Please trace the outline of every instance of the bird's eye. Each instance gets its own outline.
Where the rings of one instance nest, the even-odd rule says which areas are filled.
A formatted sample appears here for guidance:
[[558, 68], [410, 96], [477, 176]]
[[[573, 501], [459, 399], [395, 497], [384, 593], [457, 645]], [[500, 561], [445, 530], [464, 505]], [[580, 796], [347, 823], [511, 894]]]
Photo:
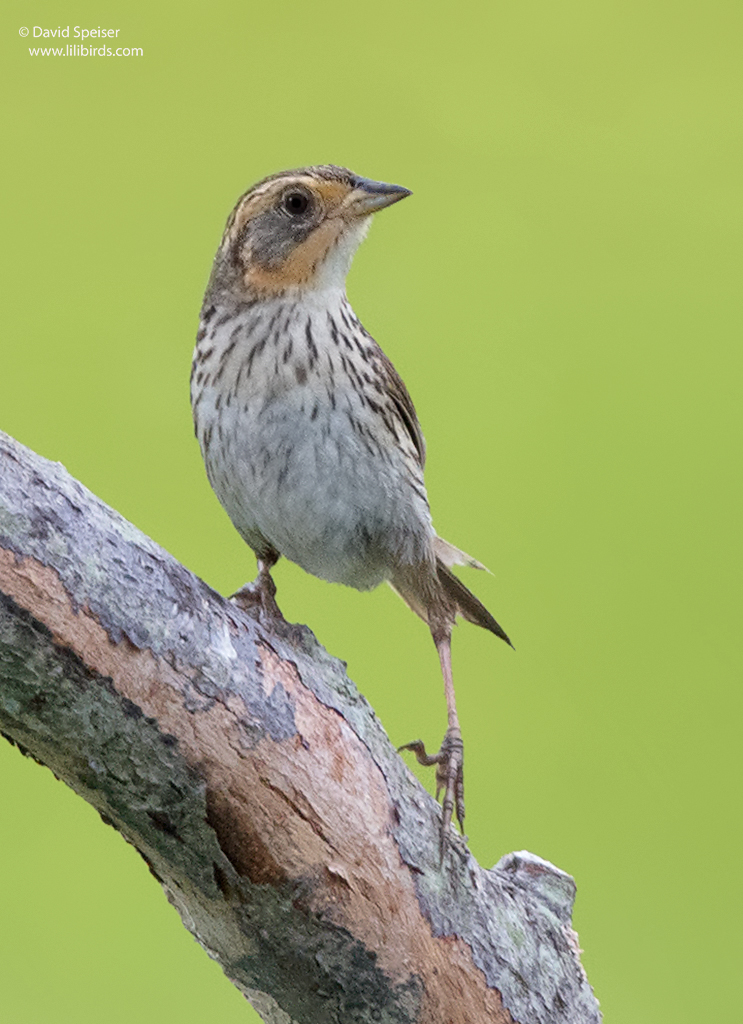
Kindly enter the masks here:
[[299, 216], [303, 214], [307, 211], [309, 204], [309, 199], [305, 192], [291, 191], [284, 196], [283, 204], [286, 211], [293, 216]]

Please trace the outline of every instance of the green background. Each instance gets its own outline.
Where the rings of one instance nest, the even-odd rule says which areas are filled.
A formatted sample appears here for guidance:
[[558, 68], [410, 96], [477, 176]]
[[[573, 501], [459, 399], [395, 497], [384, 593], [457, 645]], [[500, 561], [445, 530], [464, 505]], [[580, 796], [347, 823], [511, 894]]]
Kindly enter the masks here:
[[[240, 192], [266, 173], [310, 162], [334, 162], [412, 188], [414, 197], [378, 216], [348, 280], [354, 308], [394, 361], [413, 394], [429, 445], [428, 488], [438, 531], [488, 564], [494, 575], [462, 573], [509, 631], [517, 652], [465, 624], [455, 634], [454, 667], [467, 752], [469, 833], [474, 854], [488, 867], [507, 851], [528, 848], [571, 872], [579, 883], [575, 919], [590, 979], [610, 1024], [676, 1024], [738, 1017], [740, 982], [740, 457], [741, 9], [739, 3], [627, 2], [289, 3], [9, 3], [2, 14], [3, 127], [2, 277], [4, 292], [0, 372], [0, 428], [57, 461], [221, 592], [231, 592], [254, 574], [254, 562], [209, 490], [191, 427], [187, 382], [201, 296], [225, 219]], [[247, 1023], [258, 1018], [189, 936], [136, 853], [49, 773], [4, 744], [0, 748], [0, 999], [3, 1024], [162, 1021]], [[371, 701], [396, 744], [421, 736], [435, 746], [445, 729], [445, 707], [434, 649], [423, 625], [385, 588], [366, 596], [321, 583], [283, 562], [275, 573], [286, 617], [309, 623]], [[19, 26], [119, 26], [121, 45], [144, 47], [143, 58], [31, 58]]]

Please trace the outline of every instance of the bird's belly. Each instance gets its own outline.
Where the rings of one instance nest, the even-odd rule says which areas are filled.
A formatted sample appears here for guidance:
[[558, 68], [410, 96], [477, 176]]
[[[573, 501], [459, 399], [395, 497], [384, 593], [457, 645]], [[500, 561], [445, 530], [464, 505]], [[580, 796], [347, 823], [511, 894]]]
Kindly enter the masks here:
[[[257, 548], [256, 538], [264, 538], [279, 552], [315, 576], [366, 590], [388, 578], [395, 564], [418, 562], [427, 556], [433, 534], [425, 493], [398, 448], [384, 445], [375, 435], [373, 417], [366, 422], [358, 409], [338, 395], [333, 403], [308, 389], [297, 388], [263, 401], [222, 408], [219, 421], [221, 441], [216, 445], [215, 431], [205, 457], [212, 486], [236, 527], [250, 545]], [[351, 427], [350, 414], [357, 426]]]

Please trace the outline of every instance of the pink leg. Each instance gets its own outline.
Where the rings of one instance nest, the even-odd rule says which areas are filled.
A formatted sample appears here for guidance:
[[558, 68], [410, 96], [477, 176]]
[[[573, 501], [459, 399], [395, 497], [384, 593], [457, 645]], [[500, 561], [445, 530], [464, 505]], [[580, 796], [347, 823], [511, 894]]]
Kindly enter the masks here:
[[436, 765], [437, 800], [442, 789], [444, 790], [441, 842], [441, 856], [443, 860], [445, 843], [454, 811], [463, 832], [464, 817], [463, 746], [456, 706], [451, 664], [451, 630], [441, 634], [434, 633], [434, 639], [438, 652], [443, 675], [448, 717], [448, 728], [440, 749], [436, 754], [428, 755], [422, 740], [414, 741], [399, 748], [413, 750], [419, 763], [426, 766]]

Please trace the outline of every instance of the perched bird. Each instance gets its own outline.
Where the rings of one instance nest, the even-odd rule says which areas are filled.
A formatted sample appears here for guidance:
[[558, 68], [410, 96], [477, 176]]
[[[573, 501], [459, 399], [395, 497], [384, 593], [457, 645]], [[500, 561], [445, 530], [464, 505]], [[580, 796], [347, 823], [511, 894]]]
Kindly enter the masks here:
[[463, 747], [452, 678], [450, 640], [457, 614], [510, 642], [500, 625], [450, 570], [454, 564], [481, 565], [435, 534], [424, 484], [425, 443], [411, 398], [389, 359], [354, 314], [345, 293], [345, 281], [354, 253], [367, 232], [373, 214], [412, 194], [405, 188], [362, 178], [344, 168], [327, 165], [280, 172], [259, 182], [241, 197], [228, 220], [205, 295], [192, 367], [191, 395], [195, 429], [211, 485], [239, 533], [257, 555], [258, 577], [233, 597], [240, 605], [256, 604], [262, 615], [279, 616], [270, 570], [282, 555], [319, 578], [367, 591], [386, 580], [429, 627], [440, 658], [448, 712], [448, 728], [438, 754], [428, 755], [421, 740], [406, 745], [423, 765], [436, 765], [437, 795], [444, 789], [442, 849], [454, 809], [463, 828]]

